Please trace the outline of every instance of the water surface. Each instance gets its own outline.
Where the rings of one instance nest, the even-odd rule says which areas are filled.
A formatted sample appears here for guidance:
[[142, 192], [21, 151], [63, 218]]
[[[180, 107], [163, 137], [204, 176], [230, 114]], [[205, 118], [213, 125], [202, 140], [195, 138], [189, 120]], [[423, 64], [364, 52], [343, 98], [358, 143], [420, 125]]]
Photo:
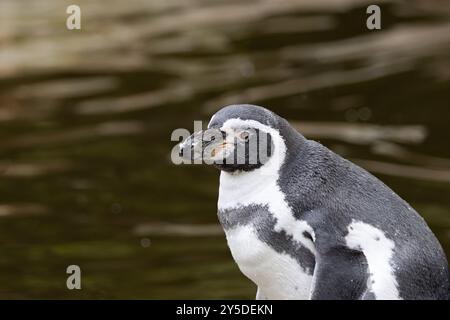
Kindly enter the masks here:
[[[174, 166], [169, 159], [175, 142], [170, 141], [170, 133], [179, 126], [193, 131], [193, 120], [207, 120], [221, 106], [233, 103], [252, 103], [267, 106], [289, 120], [303, 133], [374, 173], [422, 214], [449, 255], [450, 251], [450, 154], [449, 144], [450, 58], [450, 7], [447, 1], [384, 1], [382, 7], [382, 31], [368, 31], [365, 26], [367, 1], [332, 1], [256, 0], [246, 1], [152, 0], [108, 1], [108, 7], [99, 1], [79, 0], [83, 18], [81, 31], [66, 31], [65, 26], [65, 2], [53, 0], [31, 1], [2, 0], [0, 7], [0, 298], [146, 298], [249, 298], [254, 298], [255, 286], [239, 272], [230, 255], [216, 217], [218, 171], [200, 166]], [[67, 291], [65, 269], [73, 263], [82, 268], [82, 291]]]

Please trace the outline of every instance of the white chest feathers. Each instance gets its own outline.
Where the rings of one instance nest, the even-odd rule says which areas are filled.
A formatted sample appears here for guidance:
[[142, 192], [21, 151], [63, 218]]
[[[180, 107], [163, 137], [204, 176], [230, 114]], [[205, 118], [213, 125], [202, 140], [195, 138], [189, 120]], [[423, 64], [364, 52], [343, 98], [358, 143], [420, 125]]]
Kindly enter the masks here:
[[[238, 225], [226, 231], [227, 241], [234, 259], [243, 273], [256, 284], [263, 295], [270, 299], [308, 299], [310, 295], [312, 276], [299, 263], [294, 257], [282, 252], [278, 252], [267, 243], [260, 240], [253, 224], [249, 223], [245, 225]], [[274, 228], [275, 232], [283, 232], [292, 237], [292, 240], [305, 247], [315, 255], [314, 243], [303, 235], [305, 231], [314, 236], [313, 230], [305, 221], [297, 220], [294, 216], [273, 176], [253, 176], [251, 172], [241, 176], [222, 173], [220, 187], [218, 208], [223, 211], [236, 209], [240, 207], [256, 205], [265, 207], [272, 216], [276, 222]]]
[[226, 233], [228, 244], [231, 250], [232, 255], [242, 273], [245, 275], [257, 285], [262, 295], [270, 299], [309, 299], [310, 291], [312, 280], [312, 276], [307, 274], [295, 259], [284, 253], [278, 253], [268, 245], [258, 239], [256, 232], [250, 224], [246, 226], [239, 226], [231, 230]]

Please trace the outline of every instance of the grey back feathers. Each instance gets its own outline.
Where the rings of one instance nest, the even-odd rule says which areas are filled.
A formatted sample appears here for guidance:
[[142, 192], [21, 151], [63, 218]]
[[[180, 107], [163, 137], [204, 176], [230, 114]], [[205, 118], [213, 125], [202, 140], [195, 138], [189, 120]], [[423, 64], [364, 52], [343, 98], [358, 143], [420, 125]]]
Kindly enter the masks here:
[[[262, 107], [250, 105], [232, 105], [222, 109], [215, 114], [209, 124], [209, 128], [220, 128], [228, 119], [253, 120], [278, 131], [286, 147], [284, 160], [279, 169], [276, 184], [282, 195], [280, 202], [286, 202], [294, 219], [311, 228], [312, 235], [307, 232], [304, 236], [313, 242], [314, 250], [308, 249], [297, 241], [297, 235], [289, 234], [276, 226], [282, 216], [272, 210], [266, 205], [256, 203], [219, 210], [219, 219], [226, 232], [234, 229], [238, 226], [252, 226], [259, 240], [269, 246], [276, 252], [292, 256], [307, 273], [314, 274], [314, 284], [311, 288], [311, 298], [324, 299], [362, 299], [383, 298], [384, 291], [389, 291], [386, 296], [397, 296], [403, 299], [447, 299], [449, 295], [449, 272], [447, 260], [439, 243], [425, 222], [415, 210], [383, 183], [365, 170], [344, 159], [319, 143], [306, 139], [284, 119]], [[380, 284], [380, 272], [392, 272], [392, 282], [384, 288]], [[373, 260], [378, 255], [387, 260], [384, 269], [374, 270]], [[380, 256], [383, 249], [386, 255]]]

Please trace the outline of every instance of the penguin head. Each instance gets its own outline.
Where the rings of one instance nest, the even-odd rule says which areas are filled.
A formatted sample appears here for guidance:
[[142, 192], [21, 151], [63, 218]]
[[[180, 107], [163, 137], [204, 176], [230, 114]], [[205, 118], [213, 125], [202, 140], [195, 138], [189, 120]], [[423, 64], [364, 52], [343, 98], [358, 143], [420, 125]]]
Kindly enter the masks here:
[[197, 132], [180, 144], [180, 155], [185, 159], [195, 160], [201, 157], [204, 163], [212, 165], [223, 171], [231, 173], [239, 173], [253, 171], [258, 169], [275, 165], [279, 168], [284, 158], [286, 147], [281, 131], [286, 121], [271, 111], [262, 107], [251, 105], [231, 105], [223, 108], [213, 115], [208, 125], [208, 130]]

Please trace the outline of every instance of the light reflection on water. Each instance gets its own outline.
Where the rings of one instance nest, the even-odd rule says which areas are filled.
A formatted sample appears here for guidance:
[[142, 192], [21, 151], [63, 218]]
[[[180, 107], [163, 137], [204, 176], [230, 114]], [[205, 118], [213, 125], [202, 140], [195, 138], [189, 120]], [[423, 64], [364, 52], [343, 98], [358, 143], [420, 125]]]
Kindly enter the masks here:
[[[450, 151], [448, 147], [448, 102], [450, 98], [450, 7], [446, 2], [422, 0], [413, 2], [386, 1], [382, 8], [384, 30], [369, 33], [365, 28], [365, 7], [371, 1], [259, 1], [206, 3], [202, 1], [112, 1], [108, 8], [95, 1], [79, 0], [84, 19], [82, 32], [69, 32], [64, 29], [64, 4], [55, 0], [42, 0], [37, 7], [30, 1], [3, 0], [0, 12], [0, 135], [0, 243], [3, 249], [0, 264], [1, 298], [253, 298], [256, 289], [238, 270], [229, 253], [216, 217], [218, 174], [213, 168], [173, 166], [170, 159], [172, 129], [182, 127], [192, 130], [193, 120], [207, 120], [220, 106], [231, 103], [252, 103], [264, 105], [287, 118], [303, 133], [372, 171], [409, 202], [424, 216], [450, 254]], [[71, 264], [81, 265], [83, 290], [73, 293], [65, 288], [65, 268]]]

